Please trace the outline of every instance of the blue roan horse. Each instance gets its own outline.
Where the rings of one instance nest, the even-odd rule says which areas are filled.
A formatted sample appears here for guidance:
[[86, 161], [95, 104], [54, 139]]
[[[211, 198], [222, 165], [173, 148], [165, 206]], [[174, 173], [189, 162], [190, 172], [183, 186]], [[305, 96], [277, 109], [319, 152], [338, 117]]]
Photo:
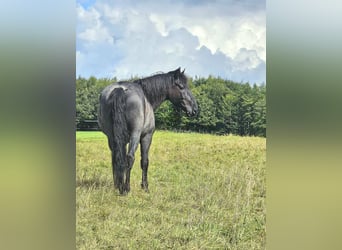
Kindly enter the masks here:
[[[198, 106], [191, 92], [188, 87], [187, 79], [183, 72], [178, 68], [177, 70], [155, 75], [130, 82], [122, 82], [114, 83], [106, 87], [102, 92], [100, 96], [99, 125], [102, 130], [107, 136], [110, 149], [112, 153], [112, 167], [113, 171], [114, 187], [119, 189], [120, 194], [124, 194], [130, 191], [130, 174], [134, 161], [135, 152], [140, 142], [141, 148], [141, 157], [142, 179], [141, 187], [146, 191], [148, 191], [147, 171], [149, 162], [148, 155], [155, 127], [154, 111], [166, 100], [170, 100], [175, 106], [184, 110], [188, 116], [193, 116], [197, 114], [198, 110]], [[126, 147], [129, 142], [128, 153]]]

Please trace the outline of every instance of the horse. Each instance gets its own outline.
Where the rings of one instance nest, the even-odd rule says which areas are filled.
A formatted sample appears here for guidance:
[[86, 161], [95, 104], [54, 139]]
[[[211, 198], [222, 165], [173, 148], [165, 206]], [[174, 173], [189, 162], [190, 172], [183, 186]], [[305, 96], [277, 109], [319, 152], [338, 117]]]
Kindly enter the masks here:
[[100, 101], [98, 119], [99, 126], [102, 131], [108, 138], [108, 144], [112, 154], [112, 167], [114, 184], [114, 188], [119, 190], [120, 195], [127, 194], [130, 190], [130, 174], [135, 158], [135, 153], [139, 144], [141, 148], [141, 161], [142, 177], [141, 188], [148, 192], [148, 182], [147, 175], [149, 163], [149, 151], [155, 129], [155, 121], [154, 112], [164, 101], [169, 100], [177, 108], [184, 111], [189, 117], [198, 115], [198, 105], [189, 88], [186, 76], [179, 66], [178, 69], [165, 73], [161, 73], [136, 80], [113, 83], [107, 86], [102, 90], [99, 100]]

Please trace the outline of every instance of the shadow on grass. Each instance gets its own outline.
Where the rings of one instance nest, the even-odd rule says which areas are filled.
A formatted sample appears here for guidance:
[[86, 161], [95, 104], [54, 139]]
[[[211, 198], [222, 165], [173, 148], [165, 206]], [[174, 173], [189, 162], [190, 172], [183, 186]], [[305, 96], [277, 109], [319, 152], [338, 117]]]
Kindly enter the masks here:
[[108, 187], [112, 187], [112, 185], [105, 180], [97, 179], [85, 179], [81, 180], [76, 180], [76, 187], [87, 188], [97, 188]]

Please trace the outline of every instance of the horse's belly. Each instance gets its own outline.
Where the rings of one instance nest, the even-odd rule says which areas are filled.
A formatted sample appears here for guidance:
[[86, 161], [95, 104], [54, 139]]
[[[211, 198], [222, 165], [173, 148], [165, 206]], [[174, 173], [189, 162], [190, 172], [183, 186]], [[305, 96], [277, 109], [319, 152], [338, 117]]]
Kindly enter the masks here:
[[155, 128], [155, 121], [154, 112], [152, 107], [146, 99], [145, 98], [145, 103], [146, 103], [145, 107], [145, 111], [144, 128], [144, 134], [147, 134], [153, 132]]

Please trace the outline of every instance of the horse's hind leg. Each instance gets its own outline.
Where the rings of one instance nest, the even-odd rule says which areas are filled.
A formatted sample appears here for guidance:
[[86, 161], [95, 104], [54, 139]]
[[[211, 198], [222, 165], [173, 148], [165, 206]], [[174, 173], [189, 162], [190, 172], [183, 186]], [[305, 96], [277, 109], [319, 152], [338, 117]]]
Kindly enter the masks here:
[[118, 175], [117, 171], [118, 172], [115, 167], [115, 159], [116, 159], [113, 150], [112, 152], [112, 170], [113, 174], [114, 186], [115, 189], [119, 189], [119, 182]]
[[114, 151], [113, 139], [110, 137], [108, 137], [108, 144], [111, 151], [112, 157], [112, 168], [114, 184], [114, 188], [118, 189], [119, 188], [119, 184], [116, 171], [115, 170], [115, 157], [114, 153], [113, 149]]
[[153, 133], [153, 132], [144, 136], [141, 140], [141, 159], [142, 177], [142, 181], [141, 186], [146, 192], [150, 191], [148, 189], [148, 182], [147, 173], [148, 169], [149, 161], [148, 155], [152, 139]]
[[129, 145], [129, 147], [127, 157], [127, 162], [126, 177], [125, 188], [126, 192], [129, 192], [130, 190], [130, 173], [134, 163], [135, 157], [135, 153], [139, 144], [140, 134], [138, 133], [133, 133], [130, 140]]

